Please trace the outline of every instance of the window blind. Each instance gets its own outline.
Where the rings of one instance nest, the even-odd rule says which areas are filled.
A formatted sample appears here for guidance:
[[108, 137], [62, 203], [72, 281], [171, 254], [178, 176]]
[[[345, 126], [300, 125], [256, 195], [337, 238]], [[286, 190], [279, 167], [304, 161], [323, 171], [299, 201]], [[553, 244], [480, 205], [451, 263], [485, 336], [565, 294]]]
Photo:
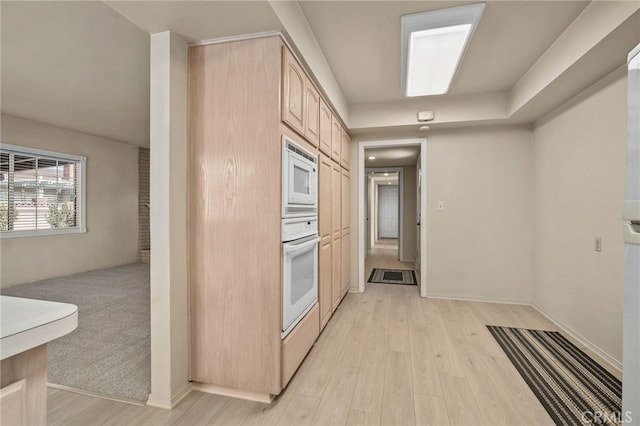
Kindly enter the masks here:
[[0, 149], [0, 231], [4, 233], [15, 231], [31, 231], [76, 228], [80, 226], [81, 212], [80, 195], [82, 162], [81, 157], [70, 158], [63, 154], [56, 156], [54, 152], [47, 156], [36, 150], [23, 149], [17, 147], [7, 148], [3, 145]]

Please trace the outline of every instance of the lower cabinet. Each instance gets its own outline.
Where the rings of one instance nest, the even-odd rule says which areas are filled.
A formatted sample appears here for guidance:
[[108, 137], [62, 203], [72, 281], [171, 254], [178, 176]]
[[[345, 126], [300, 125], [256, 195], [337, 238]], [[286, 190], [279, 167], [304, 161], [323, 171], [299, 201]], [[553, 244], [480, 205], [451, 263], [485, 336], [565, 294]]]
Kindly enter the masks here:
[[341, 300], [342, 296], [342, 286], [341, 279], [342, 275], [341, 268], [342, 263], [341, 254], [341, 239], [340, 238], [332, 240], [332, 296], [333, 302], [332, 311], [335, 311]]
[[282, 342], [282, 387], [285, 387], [301, 363], [319, 335], [319, 309], [317, 303], [296, 326]]
[[341, 298], [348, 292], [350, 285], [350, 232], [348, 231], [342, 235], [341, 242], [341, 259], [342, 263], [341, 272]]
[[44, 344], [5, 359], [0, 364], [1, 375], [0, 386], [0, 425], [24, 425], [35, 426], [47, 424], [47, 345]]
[[322, 330], [330, 318], [333, 310], [332, 287], [332, 240], [330, 235], [328, 238], [321, 240], [319, 252], [319, 280], [318, 285], [319, 299], [320, 321], [320, 329]]
[[11, 384], [5, 386], [0, 389], [0, 404], [2, 407], [0, 414], [0, 423], [4, 425], [28, 425], [27, 416], [27, 398], [26, 387], [27, 389], [26, 379], [22, 379]]

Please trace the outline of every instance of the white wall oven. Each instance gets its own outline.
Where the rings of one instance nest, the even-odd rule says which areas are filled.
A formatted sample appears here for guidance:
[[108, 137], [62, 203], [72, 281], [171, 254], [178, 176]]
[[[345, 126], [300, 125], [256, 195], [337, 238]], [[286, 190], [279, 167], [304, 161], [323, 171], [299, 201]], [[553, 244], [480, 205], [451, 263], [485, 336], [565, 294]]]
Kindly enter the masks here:
[[281, 229], [282, 241], [282, 322], [281, 338], [284, 338], [310, 310], [318, 300], [318, 246], [319, 240], [317, 222], [317, 157], [284, 135], [282, 142], [282, 221]]
[[[317, 233], [317, 218], [294, 218], [283, 221], [283, 289], [282, 293], [283, 313], [282, 330], [281, 337], [284, 338], [317, 302], [318, 294], [318, 244], [320, 239]], [[304, 236], [291, 240], [290, 238], [300, 235]]]
[[317, 156], [307, 151], [285, 135], [283, 135], [282, 150], [282, 218], [310, 216], [317, 216]]

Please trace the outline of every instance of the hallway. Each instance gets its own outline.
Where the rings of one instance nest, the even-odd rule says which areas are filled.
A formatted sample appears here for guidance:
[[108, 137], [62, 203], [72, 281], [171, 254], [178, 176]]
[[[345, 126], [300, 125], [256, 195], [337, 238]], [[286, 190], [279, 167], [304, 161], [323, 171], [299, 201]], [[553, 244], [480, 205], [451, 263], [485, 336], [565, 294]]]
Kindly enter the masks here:
[[374, 268], [376, 268], [410, 270], [415, 270], [415, 262], [402, 262], [398, 260], [398, 238], [380, 238], [374, 243], [372, 248], [368, 250], [367, 256], [365, 260], [365, 282], [370, 277], [371, 273]]

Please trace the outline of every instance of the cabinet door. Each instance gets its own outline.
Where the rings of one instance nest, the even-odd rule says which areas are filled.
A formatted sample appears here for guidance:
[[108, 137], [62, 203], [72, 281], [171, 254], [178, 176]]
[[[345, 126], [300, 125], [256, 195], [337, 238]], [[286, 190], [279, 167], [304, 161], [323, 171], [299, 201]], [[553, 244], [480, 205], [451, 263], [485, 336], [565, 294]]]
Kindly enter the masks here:
[[341, 153], [341, 149], [342, 127], [340, 123], [335, 116], [332, 116], [332, 129], [331, 134], [332, 152], [331, 154], [332, 160], [340, 164], [341, 158], [340, 159]]
[[332, 241], [330, 236], [329, 238], [321, 240], [319, 252], [319, 263], [318, 292], [320, 315], [320, 329], [322, 330], [330, 318], [333, 311], [332, 284], [333, 275], [332, 266]]
[[322, 239], [327, 238], [332, 239], [333, 228], [332, 227], [333, 214], [332, 210], [333, 166], [331, 159], [327, 155], [320, 154], [319, 158], [318, 197], [318, 209], [319, 213], [318, 222], [319, 234]]
[[333, 161], [327, 156], [320, 153], [319, 160], [319, 176], [318, 181], [319, 185], [318, 192], [319, 213], [318, 222], [319, 234], [321, 239], [319, 253], [319, 279], [318, 284], [320, 319], [320, 328], [322, 329], [328, 321], [333, 311], [332, 282], [333, 278], [332, 263], [333, 217], [332, 204], [333, 178]]
[[341, 268], [342, 273], [341, 280], [342, 281], [341, 296], [342, 297], [348, 292], [350, 285], [350, 255], [351, 251], [350, 246], [350, 233], [342, 234], [341, 243], [341, 252], [342, 250], [341, 259], [342, 263]]
[[304, 107], [306, 76], [297, 61], [286, 47], [283, 47], [283, 62], [282, 111], [282, 120], [290, 125], [294, 130], [298, 131], [301, 135], [305, 135]]
[[342, 272], [341, 267], [342, 263], [341, 254], [341, 238], [333, 240], [331, 245], [332, 247], [332, 289], [333, 307], [332, 311], [335, 311], [341, 300], [342, 296]]
[[[0, 416], [1, 423], [7, 425], [27, 425], [27, 408], [33, 410], [37, 407], [27, 407], [27, 384], [26, 379], [22, 379], [11, 384], [5, 386], [0, 389], [0, 402], [2, 409]], [[46, 412], [46, 407], [41, 408]]]
[[331, 196], [332, 226], [333, 238], [334, 240], [340, 238], [342, 226], [341, 225], [342, 212], [341, 207], [342, 169], [337, 164], [333, 163], [332, 166], [332, 188]]
[[305, 108], [304, 112], [305, 122], [305, 136], [311, 144], [317, 147], [319, 143], [320, 133], [320, 97], [319, 93], [307, 78], [305, 89]]
[[348, 171], [343, 169], [341, 173], [341, 226], [342, 234], [349, 232], [350, 224], [350, 209], [351, 205], [350, 200], [350, 175]]
[[321, 97], [320, 102], [320, 122], [319, 145], [320, 151], [327, 155], [327, 156], [331, 157], [332, 149], [331, 139], [332, 137], [332, 115], [331, 111], [325, 101]]
[[350, 170], [350, 138], [346, 130], [342, 129], [341, 148], [341, 164], [345, 169]]
[[342, 293], [341, 251], [341, 184], [342, 174], [340, 166], [334, 163], [332, 171], [332, 236], [332, 289], [333, 311], [337, 307], [341, 299]]

